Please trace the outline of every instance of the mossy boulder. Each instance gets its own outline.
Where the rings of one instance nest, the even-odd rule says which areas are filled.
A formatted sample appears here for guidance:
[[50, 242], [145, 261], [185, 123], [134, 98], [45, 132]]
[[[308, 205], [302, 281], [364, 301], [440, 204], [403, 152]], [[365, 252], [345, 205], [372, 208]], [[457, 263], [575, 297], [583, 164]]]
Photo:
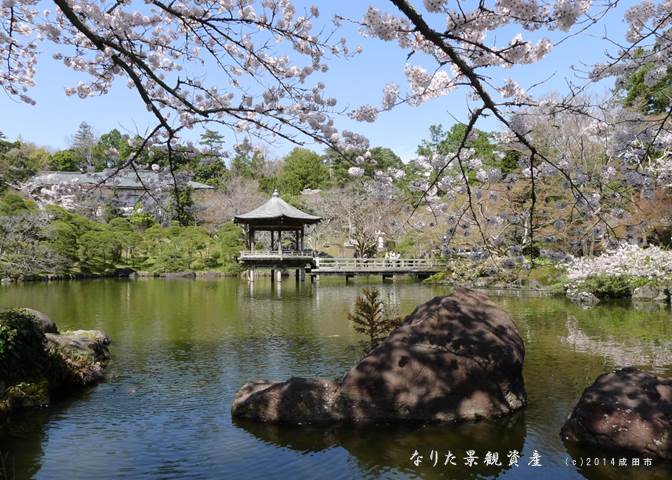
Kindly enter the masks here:
[[48, 363], [48, 355], [45, 348], [46, 338], [39, 324], [33, 315], [17, 309], [0, 312], [0, 382], [11, 385], [27, 379], [31, 380], [43, 377], [44, 366]]
[[84, 386], [96, 383], [104, 378], [104, 369], [110, 357], [108, 346], [111, 342], [110, 338], [103, 332], [95, 330], [91, 331], [78, 330], [70, 332], [64, 332], [59, 335], [47, 334], [47, 348], [50, 356], [49, 371], [49, 376], [55, 389], [61, 389], [71, 386]]
[[56, 324], [51, 320], [51, 318], [42, 312], [29, 308], [23, 308], [19, 310], [28, 314], [32, 315], [34, 319], [38, 324], [43, 332], [46, 333], [59, 334]]
[[5, 395], [5, 400], [10, 409], [23, 408], [35, 408], [49, 405], [50, 400], [49, 391], [49, 385], [46, 379], [35, 382], [21, 382], [8, 388]]
[[30, 309], [15, 309], [0, 312], [0, 425], [15, 411], [46, 406], [50, 404], [51, 395], [57, 392], [61, 394], [93, 384], [103, 379], [103, 371], [110, 357], [108, 346], [111, 340], [101, 331], [79, 331], [46, 334], [44, 330], [57, 331], [55, 324], [44, 314]]

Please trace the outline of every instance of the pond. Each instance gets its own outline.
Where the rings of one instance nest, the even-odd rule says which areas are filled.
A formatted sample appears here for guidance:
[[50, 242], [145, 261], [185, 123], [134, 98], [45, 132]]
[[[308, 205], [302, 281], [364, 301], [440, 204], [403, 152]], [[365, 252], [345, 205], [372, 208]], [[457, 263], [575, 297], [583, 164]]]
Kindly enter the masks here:
[[[612, 454], [565, 448], [559, 437], [559, 429], [582, 392], [598, 375], [619, 366], [634, 365], [651, 372], [672, 377], [672, 317], [669, 308], [638, 310], [627, 304], [611, 304], [584, 311], [561, 298], [498, 297], [494, 300], [511, 313], [526, 344], [525, 379], [530, 405], [517, 415], [496, 421], [446, 426], [410, 426], [376, 425], [357, 427], [289, 428], [232, 421], [230, 407], [235, 392], [244, 382], [255, 379], [285, 379], [291, 376], [339, 377], [359, 359], [358, 338], [346, 317], [365, 280], [347, 285], [335, 277], [314, 285], [284, 281], [279, 291], [266, 280], [256, 281], [252, 290], [240, 280], [103, 280], [24, 284], [0, 288], [0, 307], [29, 306], [48, 313], [62, 329], [104, 329], [113, 339], [109, 381], [50, 408], [21, 417], [0, 435], [1, 477], [58, 479], [87, 478], [521, 478], [612, 478], [624, 468], [567, 466], [574, 459], [591, 456], [610, 461]], [[413, 283], [377, 284], [405, 315], [417, 305], [447, 290]], [[627, 467], [629, 478], [672, 478], [672, 467], [654, 462], [653, 466]], [[485, 467], [482, 462], [487, 451], [498, 452], [503, 467]], [[518, 467], [508, 467], [507, 452], [515, 449], [523, 454]], [[476, 450], [478, 466], [463, 466], [467, 450]], [[534, 449], [541, 455], [541, 468], [527, 466]], [[448, 450], [457, 456], [457, 466], [443, 466]], [[425, 458], [418, 467], [410, 459], [415, 450]], [[433, 450], [440, 459], [433, 467]]]

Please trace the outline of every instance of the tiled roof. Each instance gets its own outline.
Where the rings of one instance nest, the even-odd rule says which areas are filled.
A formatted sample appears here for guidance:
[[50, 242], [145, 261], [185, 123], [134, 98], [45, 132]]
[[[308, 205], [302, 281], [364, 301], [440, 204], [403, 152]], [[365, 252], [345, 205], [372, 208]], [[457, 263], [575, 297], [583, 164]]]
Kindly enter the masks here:
[[247, 213], [235, 216], [235, 220], [244, 224], [246, 220], [274, 219], [283, 217], [303, 221], [307, 223], [314, 223], [320, 221], [321, 217], [311, 215], [302, 211], [291, 205], [282, 199], [276, 189], [269, 201], [259, 207]]
[[[104, 181], [104, 184], [112, 188], [129, 189], [144, 189], [143, 184], [148, 187], [158, 186], [162, 187], [170, 185], [173, 180], [171, 176], [165, 173], [149, 171], [138, 171], [137, 176], [134, 171], [122, 171], [108, 178], [112, 172], [83, 173], [77, 172], [63, 172], [43, 171], [38, 173], [31, 179], [31, 183], [45, 186], [48, 185], [71, 184], [88, 185], [98, 184]], [[195, 190], [212, 189], [213, 187], [199, 182], [189, 181], [188, 186]], [[138, 175], [142, 182], [138, 179]]]

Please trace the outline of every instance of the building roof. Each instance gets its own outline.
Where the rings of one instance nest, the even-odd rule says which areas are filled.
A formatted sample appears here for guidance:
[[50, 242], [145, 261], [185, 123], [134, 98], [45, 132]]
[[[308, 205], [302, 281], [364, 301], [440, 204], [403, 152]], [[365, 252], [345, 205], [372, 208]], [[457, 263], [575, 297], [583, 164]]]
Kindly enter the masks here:
[[256, 223], [266, 221], [277, 221], [277, 223], [282, 224], [285, 218], [293, 223], [310, 224], [319, 222], [322, 218], [304, 212], [289, 204], [280, 197], [276, 189], [272, 195], [271, 199], [259, 207], [247, 213], [235, 216], [234, 221], [237, 223]]
[[[112, 171], [106, 171], [94, 173], [44, 171], [38, 173], [29, 181], [37, 186], [60, 185], [68, 184], [81, 185], [93, 185], [98, 184], [104, 181], [104, 185], [111, 188], [138, 190], [144, 189], [143, 182], [146, 187], [158, 186], [162, 187], [170, 185], [173, 180], [171, 176], [165, 173], [150, 171], [138, 171], [136, 176], [136, 171], [127, 171], [123, 170], [111, 177]], [[190, 181], [186, 183], [191, 189], [196, 190], [212, 189], [214, 187], [198, 182]]]

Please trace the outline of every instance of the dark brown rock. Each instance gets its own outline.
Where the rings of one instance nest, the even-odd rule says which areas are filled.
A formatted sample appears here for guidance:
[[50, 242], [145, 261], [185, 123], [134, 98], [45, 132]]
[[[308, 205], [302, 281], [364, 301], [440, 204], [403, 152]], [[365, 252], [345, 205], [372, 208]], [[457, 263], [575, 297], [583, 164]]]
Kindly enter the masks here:
[[281, 383], [261, 382], [249, 383], [242, 387], [234, 399], [232, 413], [236, 417], [268, 422], [298, 423], [320, 423], [340, 421], [398, 421], [447, 422], [496, 417], [510, 413], [526, 405], [526, 396], [522, 375], [524, 345], [510, 317], [481, 293], [463, 289], [448, 297], [437, 297], [416, 308], [395, 331], [346, 374], [341, 381], [294, 379]]
[[627, 367], [612, 373], [601, 375], [591, 386], [586, 389], [561, 430], [561, 435], [564, 440], [611, 450], [625, 450], [672, 460], [672, 380], [645, 373], [633, 367]]
[[342, 419], [335, 404], [339, 394], [339, 386], [337, 382], [326, 380], [292, 378], [285, 382], [270, 382], [266, 381], [250, 382], [244, 385], [237, 393], [233, 403], [234, 416], [262, 422], [301, 424], [328, 423]]

